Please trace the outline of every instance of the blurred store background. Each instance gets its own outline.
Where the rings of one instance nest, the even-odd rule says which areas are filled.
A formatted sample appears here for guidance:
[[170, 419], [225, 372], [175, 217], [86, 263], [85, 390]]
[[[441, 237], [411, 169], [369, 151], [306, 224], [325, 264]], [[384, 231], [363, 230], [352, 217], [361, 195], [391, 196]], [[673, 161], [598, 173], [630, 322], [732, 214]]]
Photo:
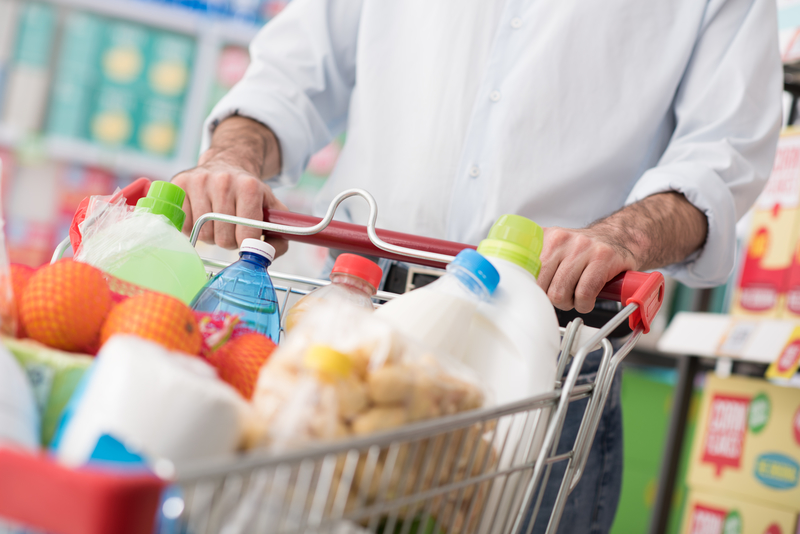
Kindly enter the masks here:
[[[215, 102], [241, 78], [249, 62], [247, 45], [262, 25], [280, 13], [287, 3], [282, 0], [192, 0], [176, 1], [116, 0], [0, 0], [0, 159], [2, 163], [2, 202], [11, 261], [36, 266], [48, 262], [56, 244], [65, 237], [79, 200], [90, 195], [107, 194], [141, 176], [164, 181], [196, 163], [202, 121]], [[736, 271], [725, 286], [697, 291], [671, 281], [659, 324], [626, 363], [623, 385], [625, 464], [622, 499], [613, 533], [679, 532], [689, 489], [685, 481], [705, 374], [682, 372], [680, 360], [659, 351], [658, 338], [678, 312], [728, 313], [739, 277]], [[784, 125], [796, 123], [800, 90], [800, 0], [778, 0], [781, 53], [785, 62]], [[338, 139], [313, 157], [298, 185], [276, 192], [293, 211], [308, 213], [314, 196], [335, 164], [343, 139]], [[293, 245], [290, 254], [276, 262], [275, 270], [310, 276], [318, 275], [327, 251], [309, 246]], [[728, 358], [729, 372], [763, 376], [766, 365]], [[740, 250], [747, 250], [751, 222], [748, 217], [739, 224]], [[696, 364], [719, 372], [719, 358], [709, 357]], [[669, 423], [677, 408], [684, 411], [679, 432]], [[675, 484], [663, 486], [667, 474]], [[682, 408], [676, 402], [677, 395], [683, 398]], [[206, 249], [206, 254], [227, 254]], [[666, 456], [674, 458], [666, 469]]]

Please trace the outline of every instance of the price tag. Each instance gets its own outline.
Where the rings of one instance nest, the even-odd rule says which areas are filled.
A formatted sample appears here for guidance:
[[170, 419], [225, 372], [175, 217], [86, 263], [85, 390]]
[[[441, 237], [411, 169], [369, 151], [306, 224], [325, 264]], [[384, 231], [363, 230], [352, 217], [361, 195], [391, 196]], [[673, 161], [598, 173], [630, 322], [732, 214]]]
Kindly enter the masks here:
[[754, 321], [737, 321], [731, 327], [727, 334], [721, 342], [717, 351], [719, 355], [731, 357], [740, 357], [757, 327], [758, 323]]

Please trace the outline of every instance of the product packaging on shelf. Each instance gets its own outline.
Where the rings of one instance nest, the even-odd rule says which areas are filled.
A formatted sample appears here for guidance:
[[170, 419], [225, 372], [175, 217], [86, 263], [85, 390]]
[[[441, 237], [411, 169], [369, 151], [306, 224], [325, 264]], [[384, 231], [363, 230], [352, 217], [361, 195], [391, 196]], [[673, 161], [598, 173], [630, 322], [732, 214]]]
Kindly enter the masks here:
[[14, 60], [8, 75], [3, 108], [2, 122], [20, 132], [27, 133], [40, 130], [43, 122], [47, 96], [49, 89], [49, 68], [55, 31], [56, 17], [55, 8], [48, 4], [27, 2], [22, 5], [15, 47]]
[[795, 527], [797, 523], [797, 512], [754, 502], [745, 497], [737, 498], [697, 491], [691, 491], [687, 499], [681, 534], [795, 534]]
[[59, 49], [59, 55], [48, 115], [47, 132], [52, 135], [73, 138], [85, 138], [88, 134], [87, 124], [94, 102], [94, 93], [99, 74], [100, 53], [104, 35], [104, 20], [92, 14], [75, 11], [67, 14]]
[[691, 488], [710, 493], [728, 494], [732, 496], [800, 512], [800, 390], [777, 386], [760, 379], [740, 377], [721, 378], [709, 374], [705, 387], [698, 426], [693, 445], [688, 480]]
[[[771, 176], [753, 208], [750, 236], [733, 299], [731, 313], [735, 315], [757, 315], [774, 318], [782, 315], [787, 303], [786, 287], [795, 252], [800, 224], [800, 132], [792, 131], [781, 136]], [[800, 306], [800, 292], [795, 298]]]

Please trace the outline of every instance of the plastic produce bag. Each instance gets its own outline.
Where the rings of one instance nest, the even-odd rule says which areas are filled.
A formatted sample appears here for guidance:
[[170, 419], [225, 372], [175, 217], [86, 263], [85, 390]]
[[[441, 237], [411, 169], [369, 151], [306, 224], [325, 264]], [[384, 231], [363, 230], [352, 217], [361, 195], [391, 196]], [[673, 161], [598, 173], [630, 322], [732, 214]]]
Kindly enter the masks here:
[[[11, 278], [10, 265], [5, 239], [4, 225], [5, 227], [4, 217], [2, 211], [2, 195], [0, 195], [0, 334], [11, 336], [16, 335], [18, 322], [17, 311], [13, 291], [13, 286]], [[0, 178], [3, 174], [2, 169], [2, 161], [0, 161]]]
[[[341, 438], [365, 436], [375, 432], [390, 431], [406, 424], [479, 408], [487, 401], [485, 391], [468, 368], [444, 355], [431, 352], [409, 340], [373, 314], [357, 308], [321, 303], [305, 314], [292, 332], [262, 368], [252, 401], [265, 426], [256, 444], [275, 450], [293, 449], [304, 443]], [[441, 436], [399, 445], [393, 453], [384, 447], [375, 459], [364, 453], [359, 456], [351, 482], [344, 482], [346, 455], [338, 457], [330, 487], [331, 494], [340, 494], [342, 483], [347, 497], [345, 512], [377, 502], [382, 495], [405, 496], [476, 476], [496, 465], [497, 455], [478, 424], [452, 432], [449, 440]], [[431, 499], [437, 516], [447, 525], [451, 520], [458, 531], [473, 530], [476, 517], [466, 517], [470, 510], [480, 510], [489, 488], [488, 484], [475, 484], [466, 490], [460, 500], [451, 495], [440, 495]], [[400, 519], [413, 520], [419, 509], [408, 507], [400, 510]], [[426, 456], [438, 458], [438, 462], [423, 462]]]

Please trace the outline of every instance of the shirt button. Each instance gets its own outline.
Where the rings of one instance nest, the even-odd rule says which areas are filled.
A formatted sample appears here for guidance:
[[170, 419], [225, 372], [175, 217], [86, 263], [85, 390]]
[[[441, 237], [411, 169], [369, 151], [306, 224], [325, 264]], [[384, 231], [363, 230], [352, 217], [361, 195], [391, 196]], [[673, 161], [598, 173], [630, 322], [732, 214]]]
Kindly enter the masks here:
[[520, 17], [516, 17], [511, 20], [510, 24], [513, 29], [519, 29], [522, 25], [522, 20]]
[[469, 173], [471, 177], [478, 177], [480, 174], [480, 168], [476, 165], [472, 165], [469, 170]]
[[501, 97], [501, 93], [496, 90], [491, 92], [489, 96], [490, 100], [494, 102], [498, 102], [499, 101]]

